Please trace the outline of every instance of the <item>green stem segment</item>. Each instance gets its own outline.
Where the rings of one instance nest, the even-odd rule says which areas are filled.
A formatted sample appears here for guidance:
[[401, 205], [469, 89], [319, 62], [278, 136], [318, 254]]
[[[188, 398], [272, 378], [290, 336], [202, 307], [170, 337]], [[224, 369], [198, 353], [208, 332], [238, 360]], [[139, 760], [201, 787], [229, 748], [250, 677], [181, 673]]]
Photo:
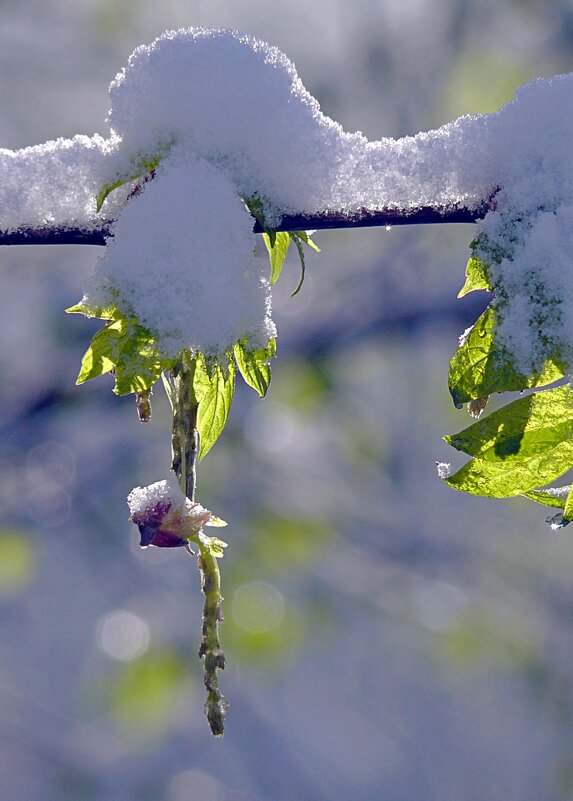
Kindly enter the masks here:
[[[202, 636], [198, 654], [204, 665], [204, 683], [208, 693], [204, 708], [213, 735], [222, 737], [228, 702], [219, 689], [217, 670], [224, 669], [225, 658], [219, 639], [219, 624], [223, 618], [221, 609], [223, 598], [221, 594], [220, 572], [217, 559], [211, 550], [208, 539], [200, 534], [191, 540], [199, 549], [197, 560], [201, 578], [201, 584], [205, 599], [202, 622]], [[193, 386], [195, 361], [188, 352], [184, 352], [181, 360], [169, 373], [165, 380], [166, 389], [171, 402], [173, 413], [172, 444], [172, 467], [183, 491], [190, 500], [194, 501], [196, 482], [196, 465], [198, 460], [200, 445], [197, 423], [198, 405]]]
[[194, 502], [196, 481], [196, 468], [199, 452], [199, 434], [196, 427], [197, 421], [198, 404], [193, 387], [193, 383], [195, 368], [195, 362], [188, 353], [184, 352], [181, 360], [171, 370], [165, 383], [173, 413], [172, 438], [172, 462], [171, 469], [175, 472], [184, 493], [190, 500]]
[[208, 693], [204, 708], [213, 735], [222, 736], [224, 732], [224, 724], [227, 710], [229, 703], [219, 690], [217, 670], [225, 668], [225, 658], [224, 653], [220, 645], [218, 627], [223, 618], [221, 609], [222, 599], [220, 584], [220, 575], [217, 558], [212, 554], [208, 546], [200, 543], [199, 548], [198, 565], [201, 573], [202, 587], [205, 598], [202, 626], [202, 638], [198, 654], [204, 661], [204, 683]]

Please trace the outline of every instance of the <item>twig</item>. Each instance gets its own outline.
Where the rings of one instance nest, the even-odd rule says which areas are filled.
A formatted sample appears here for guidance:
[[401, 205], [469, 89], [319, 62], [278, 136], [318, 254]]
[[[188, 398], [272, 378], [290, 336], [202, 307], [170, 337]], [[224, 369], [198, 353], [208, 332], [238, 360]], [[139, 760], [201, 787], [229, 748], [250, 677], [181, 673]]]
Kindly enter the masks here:
[[[318, 230], [429, 224], [460, 223], [473, 223], [484, 217], [491, 207], [491, 201], [486, 201], [474, 208], [456, 207], [447, 208], [439, 207], [423, 207], [412, 210], [389, 209], [381, 211], [372, 211], [365, 209], [352, 215], [330, 212], [313, 215], [285, 215], [275, 230], [280, 231]], [[62, 227], [23, 228], [16, 231], [0, 231], [0, 245], [32, 245], [49, 244], [66, 245], [70, 244], [103, 246], [110, 233], [113, 221], [104, 221], [101, 228], [90, 230], [80, 228]], [[254, 233], [262, 233], [263, 229], [259, 222], [255, 220]]]
[[[219, 641], [219, 624], [222, 620], [222, 597], [218, 562], [207, 541], [200, 536], [192, 541], [198, 548], [197, 562], [201, 578], [201, 585], [205, 598], [203, 611], [201, 640], [198, 655], [204, 662], [204, 683], [208, 694], [204, 708], [213, 736], [222, 737], [228, 702], [219, 689], [218, 670], [225, 668], [225, 657]], [[196, 478], [196, 466], [199, 454], [200, 443], [197, 421], [198, 406], [193, 387], [195, 363], [188, 352], [183, 352], [180, 362], [171, 370], [164, 380], [173, 411], [172, 444], [172, 469], [176, 475], [183, 491], [192, 502], [195, 498]]]

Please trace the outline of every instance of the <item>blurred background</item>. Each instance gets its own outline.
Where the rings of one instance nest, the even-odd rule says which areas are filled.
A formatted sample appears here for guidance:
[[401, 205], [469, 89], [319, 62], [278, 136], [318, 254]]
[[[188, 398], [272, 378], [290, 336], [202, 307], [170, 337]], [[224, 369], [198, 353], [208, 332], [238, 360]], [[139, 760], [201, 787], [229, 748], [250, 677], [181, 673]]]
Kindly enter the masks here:
[[[321, 256], [310, 254], [304, 291], [289, 299], [299, 277], [295, 259], [285, 269], [274, 300], [280, 347], [267, 400], [240, 386], [225, 435], [200, 468], [198, 498], [230, 523], [222, 569], [226, 601], [222, 641], [229, 660], [221, 684], [231, 703], [224, 740], [213, 740], [202, 712], [204, 693], [197, 649], [202, 601], [195, 563], [181, 551], [139, 550], [124, 500], [130, 489], [165, 477], [169, 463], [169, 409], [160, 389], [156, 390], [153, 421], [139, 424], [132, 399], [114, 397], [108, 376], [75, 388], [78, 365], [97, 323], [62, 313], [79, 299], [99, 253], [92, 247], [4, 247], [0, 251], [0, 783], [2, 797], [14, 801], [336, 801], [359, 798], [368, 801], [560, 801], [573, 797], [573, 549], [568, 530], [553, 535], [544, 522], [545, 510], [521, 500], [489, 501], [460, 495], [439, 482], [433, 462], [459, 458], [439, 439], [468, 425], [467, 412], [454, 410], [447, 391], [448, 360], [460, 334], [485, 305], [485, 298], [454, 299], [463, 282], [472, 225], [317, 233]], [[0, 0], [0, 147], [17, 148], [76, 133], [106, 133], [107, 86], [133, 49], [167, 29], [193, 25], [238, 28], [276, 45], [288, 54], [327, 115], [373, 139], [427, 131], [462, 114], [494, 111], [529, 79], [573, 70], [573, 5], [565, 0], [290, 0], [289, 4], [249, 0]]]

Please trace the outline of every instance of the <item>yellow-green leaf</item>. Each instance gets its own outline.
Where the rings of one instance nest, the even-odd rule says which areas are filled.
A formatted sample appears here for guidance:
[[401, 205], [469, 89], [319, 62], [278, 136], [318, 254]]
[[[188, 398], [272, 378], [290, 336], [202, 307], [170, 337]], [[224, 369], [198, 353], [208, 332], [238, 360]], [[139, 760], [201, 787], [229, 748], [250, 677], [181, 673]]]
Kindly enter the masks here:
[[71, 314], [81, 314], [90, 318], [96, 318], [109, 320], [113, 320], [117, 319], [121, 316], [116, 306], [112, 305], [104, 307], [89, 306], [80, 301], [80, 303], [66, 309], [65, 312]]
[[234, 349], [234, 353], [238, 368], [243, 378], [247, 384], [257, 391], [260, 397], [265, 397], [269, 387], [271, 379], [271, 370], [268, 362], [275, 356], [276, 350], [276, 342], [275, 338], [270, 338], [268, 347], [264, 349], [249, 350], [247, 344], [240, 342], [235, 345]]
[[480, 290], [493, 291], [489, 279], [487, 265], [479, 257], [473, 256], [468, 260], [466, 267], [466, 280], [464, 285], [458, 294], [458, 299], [473, 291]]
[[297, 236], [307, 245], [316, 252], [319, 253], [321, 252], [319, 247], [315, 244], [306, 231], [297, 231], [291, 233]]
[[541, 504], [554, 508], [564, 509], [567, 499], [571, 489], [571, 485], [564, 485], [566, 486], [544, 489], [537, 489], [522, 493], [524, 497]]
[[119, 175], [117, 179], [104, 185], [97, 198], [96, 211], [99, 212], [108, 196], [116, 189], [130, 182], [138, 179], [148, 174], [157, 167], [165, 153], [160, 154], [149, 158], [143, 158], [135, 165], [133, 170], [128, 173]]
[[549, 384], [563, 377], [567, 369], [567, 365], [557, 354], [547, 360], [541, 371], [528, 376], [518, 370], [513, 355], [504, 345], [498, 343], [495, 336], [496, 322], [496, 309], [490, 305], [477, 320], [450, 361], [449, 388], [455, 405], [460, 407], [465, 403], [498, 392], [520, 390]]
[[469, 493], [494, 497], [508, 497], [524, 493], [552, 482], [573, 466], [573, 388], [564, 386], [538, 393], [520, 399], [478, 422], [459, 434], [446, 439], [451, 445], [475, 457], [456, 473], [444, 479], [450, 486]]
[[171, 367], [174, 360], [166, 358], [160, 354], [150, 333], [133, 319], [120, 318], [110, 323], [95, 334], [90, 345], [83, 358], [79, 376], [76, 383], [81, 384], [104, 373], [115, 371], [115, 381], [114, 392], [119, 395], [141, 392], [150, 389], [160, 376], [162, 371]]
[[193, 381], [193, 387], [198, 404], [197, 419], [197, 426], [200, 437], [200, 460], [204, 457], [214, 445], [224, 428], [227, 421], [234, 394], [235, 380], [235, 367], [232, 361], [223, 366], [218, 362], [209, 366], [204, 358], [200, 353], [197, 357]]
[[273, 232], [274, 240], [274, 244], [269, 233], [263, 233], [263, 238], [269, 255], [271, 267], [271, 272], [270, 283], [275, 284], [281, 273], [291, 240], [291, 235], [287, 232]]
[[540, 391], [518, 399], [471, 425], [457, 434], [444, 436], [444, 440], [455, 448], [471, 456], [490, 461], [527, 458], [555, 447], [565, 440], [573, 440], [573, 389], [568, 385], [548, 390]]
[[109, 372], [115, 368], [119, 351], [119, 340], [125, 330], [125, 320], [119, 320], [109, 324], [95, 334], [82, 360], [80, 371], [76, 383], [79, 385], [90, 379]]

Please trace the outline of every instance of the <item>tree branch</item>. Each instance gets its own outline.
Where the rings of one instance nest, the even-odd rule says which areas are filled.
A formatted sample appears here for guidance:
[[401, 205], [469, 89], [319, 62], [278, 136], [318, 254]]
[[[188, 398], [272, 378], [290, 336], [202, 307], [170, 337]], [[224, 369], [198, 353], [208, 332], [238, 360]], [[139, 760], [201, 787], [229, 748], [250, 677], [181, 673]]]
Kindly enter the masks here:
[[102, 224], [101, 229], [89, 230], [78, 228], [63, 228], [59, 227], [51, 228], [44, 227], [36, 229], [24, 228], [14, 231], [0, 231], [0, 245], [65, 245], [74, 244], [103, 246], [110, 233], [111, 220]]
[[[381, 211], [372, 211], [365, 209], [353, 215], [329, 212], [316, 215], [285, 215], [275, 230], [282, 231], [318, 230], [429, 224], [458, 223], [474, 223], [485, 216], [491, 207], [491, 201], [487, 201], [474, 208], [456, 207], [447, 208], [433, 207], [423, 207], [413, 210], [388, 209]], [[0, 232], [0, 245], [31, 245], [52, 244], [63, 245], [74, 244], [103, 246], [111, 230], [112, 221], [104, 221], [100, 229], [87, 230], [82, 228], [42, 227], [37, 229], [23, 228], [17, 231]], [[262, 233], [263, 229], [258, 221], [254, 221], [254, 233]]]
[[[372, 211], [364, 209], [357, 213], [352, 215], [331, 212], [315, 215], [285, 215], [275, 230], [284, 231], [317, 230], [374, 227], [383, 227], [401, 225], [435, 224], [446, 223], [474, 223], [485, 216], [491, 207], [491, 202], [487, 201], [474, 208], [456, 207], [421, 207], [413, 210], [387, 209], [380, 211]], [[262, 227], [257, 220], [254, 226], [254, 233], [262, 233]]]

